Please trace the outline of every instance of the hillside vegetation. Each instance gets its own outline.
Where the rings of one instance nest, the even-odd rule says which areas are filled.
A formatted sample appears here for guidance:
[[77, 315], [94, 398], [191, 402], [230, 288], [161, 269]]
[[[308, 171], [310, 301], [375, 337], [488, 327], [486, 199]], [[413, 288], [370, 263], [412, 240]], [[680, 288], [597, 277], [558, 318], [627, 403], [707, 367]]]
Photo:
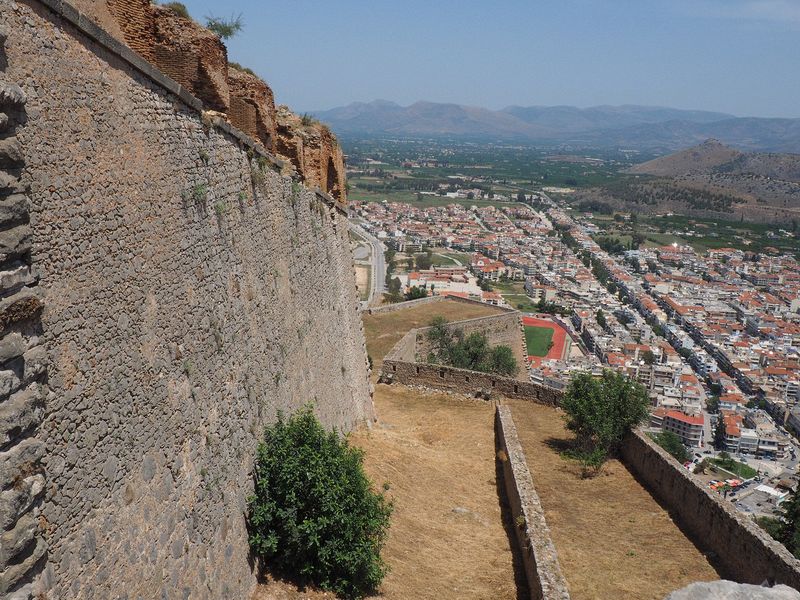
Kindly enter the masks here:
[[671, 212], [701, 216], [723, 216], [765, 222], [783, 222], [800, 219], [800, 154], [756, 153], [741, 152], [716, 140], [711, 139], [699, 145], [628, 168], [622, 173], [627, 176], [599, 187], [577, 194], [579, 200], [591, 199], [606, 202], [615, 208], [651, 212]]

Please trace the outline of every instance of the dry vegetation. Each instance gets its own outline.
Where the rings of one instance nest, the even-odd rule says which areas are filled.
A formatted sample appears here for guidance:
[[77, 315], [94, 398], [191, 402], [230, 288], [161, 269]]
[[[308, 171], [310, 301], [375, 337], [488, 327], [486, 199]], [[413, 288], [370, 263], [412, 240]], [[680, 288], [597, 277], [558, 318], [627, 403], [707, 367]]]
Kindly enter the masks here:
[[367, 472], [376, 484], [387, 482], [395, 506], [389, 538], [384, 555], [392, 570], [381, 587], [382, 597], [389, 599], [431, 598], [517, 599], [511, 546], [503, 524], [495, 474], [493, 422], [494, 407], [491, 403], [445, 394], [420, 392], [407, 387], [378, 385], [375, 396], [376, 408], [381, 420], [370, 431], [362, 430], [352, 435], [352, 442], [366, 451], [365, 465]]
[[638, 599], [661, 599], [671, 591], [697, 581], [718, 579], [719, 575], [693, 543], [687, 539], [665, 511], [618, 460], [610, 460], [597, 478], [581, 479], [579, 466], [562, 458], [559, 451], [573, 436], [565, 429], [560, 411], [527, 402], [511, 401], [512, 412], [529, 465], [573, 600]]

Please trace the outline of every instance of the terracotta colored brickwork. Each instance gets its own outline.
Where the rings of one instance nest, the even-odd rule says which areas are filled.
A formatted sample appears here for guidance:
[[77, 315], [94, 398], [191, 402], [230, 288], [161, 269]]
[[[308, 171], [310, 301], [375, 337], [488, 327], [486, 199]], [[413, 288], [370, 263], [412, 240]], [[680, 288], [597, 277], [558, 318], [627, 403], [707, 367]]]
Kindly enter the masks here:
[[346, 201], [346, 186], [343, 154], [337, 140], [328, 127], [320, 123], [312, 121], [304, 123], [302, 118], [294, 114], [286, 106], [279, 106], [277, 110], [277, 152], [290, 160], [307, 184], [312, 187], [319, 187], [339, 201]]
[[[226, 113], [230, 107], [227, 67], [227, 48], [217, 36], [192, 20], [177, 15], [168, 8], [153, 5], [150, 10], [154, 16], [155, 24], [155, 43], [171, 50], [195, 56], [197, 61], [197, 75], [188, 87], [209, 109]], [[162, 67], [156, 56], [156, 66]], [[117, 0], [128, 3], [135, 0]]]
[[[231, 111], [229, 115], [230, 122], [261, 142], [268, 151], [275, 151], [276, 129], [276, 111], [273, 92], [267, 84], [256, 76], [233, 67], [229, 66], [228, 73], [228, 80], [231, 97]], [[255, 110], [254, 122], [240, 121], [240, 119], [249, 119], [249, 113], [238, 115], [234, 112], [234, 106], [238, 106], [243, 103], [252, 106]]]
[[107, 0], [108, 9], [118, 23], [123, 35], [123, 39], [132, 49], [151, 62], [156, 60], [154, 53], [154, 43], [156, 31], [154, 14], [151, 8], [152, 4], [151, 0]]

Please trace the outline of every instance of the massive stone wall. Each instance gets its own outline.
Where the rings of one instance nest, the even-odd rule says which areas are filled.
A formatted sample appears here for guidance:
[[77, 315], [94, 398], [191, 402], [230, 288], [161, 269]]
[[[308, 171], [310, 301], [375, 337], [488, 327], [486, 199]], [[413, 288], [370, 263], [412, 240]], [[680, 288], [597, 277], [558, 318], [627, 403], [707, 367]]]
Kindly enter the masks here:
[[[110, 49], [103, 36], [57, 1], [58, 14], [37, 0], [0, 2], [0, 28], [7, 32], [4, 80], [18, 83], [27, 97], [24, 125], [15, 132], [26, 164], [18, 171], [30, 208], [31, 252], [16, 254], [16, 293], [31, 294], [28, 261], [45, 301], [40, 322], [35, 303], [12, 313], [28, 319], [3, 330], [3, 351], [13, 338], [26, 370], [15, 370], [19, 380], [41, 386], [24, 430], [17, 428], [0, 451], [27, 455], [3, 463], [3, 503], [11, 492], [17, 510], [6, 531], [22, 522], [30, 503], [48, 549], [40, 584], [51, 598], [247, 598], [255, 581], [249, 561], [244, 518], [254, 450], [262, 429], [277, 413], [311, 403], [326, 426], [344, 430], [373, 417], [362, 328], [345, 216], [328, 197], [311, 191], [272, 169], [273, 162], [229, 127], [196, 111], [200, 104], [132, 54]], [[16, 565], [45, 547], [35, 542], [37, 529], [25, 521], [28, 542]], [[36, 458], [41, 455], [47, 482], [43, 493]], [[26, 577], [14, 576], [10, 589], [24, 585]]]
[[772, 539], [750, 519], [743, 516], [728, 502], [706, 489], [672, 457], [644, 434], [636, 432], [629, 435], [622, 448], [622, 457], [627, 467], [666, 505], [681, 524], [701, 546], [712, 551], [730, 577], [738, 582], [760, 584], [765, 581], [787, 585], [800, 590], [800, 562], [783, 546]]

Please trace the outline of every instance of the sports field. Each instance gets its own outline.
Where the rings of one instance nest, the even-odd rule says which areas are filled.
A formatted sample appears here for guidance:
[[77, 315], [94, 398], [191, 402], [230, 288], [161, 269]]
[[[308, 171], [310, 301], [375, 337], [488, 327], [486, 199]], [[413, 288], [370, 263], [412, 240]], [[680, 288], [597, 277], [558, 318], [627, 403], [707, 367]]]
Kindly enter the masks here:
[[567, 341], [567, 332], [561, 325], [548, 319], [524, 316], [523, 321], [527, 350], [530, 359], [537, 359], [546, 358], [559, 360], [564, 358], [565, 348]]
[[554, 331], [551, 327], [525, 326], [525, 338], [528, 354], [533, 356], [542, 357], [546, 356], [550, 350], [550, 346], [553, 336]]

